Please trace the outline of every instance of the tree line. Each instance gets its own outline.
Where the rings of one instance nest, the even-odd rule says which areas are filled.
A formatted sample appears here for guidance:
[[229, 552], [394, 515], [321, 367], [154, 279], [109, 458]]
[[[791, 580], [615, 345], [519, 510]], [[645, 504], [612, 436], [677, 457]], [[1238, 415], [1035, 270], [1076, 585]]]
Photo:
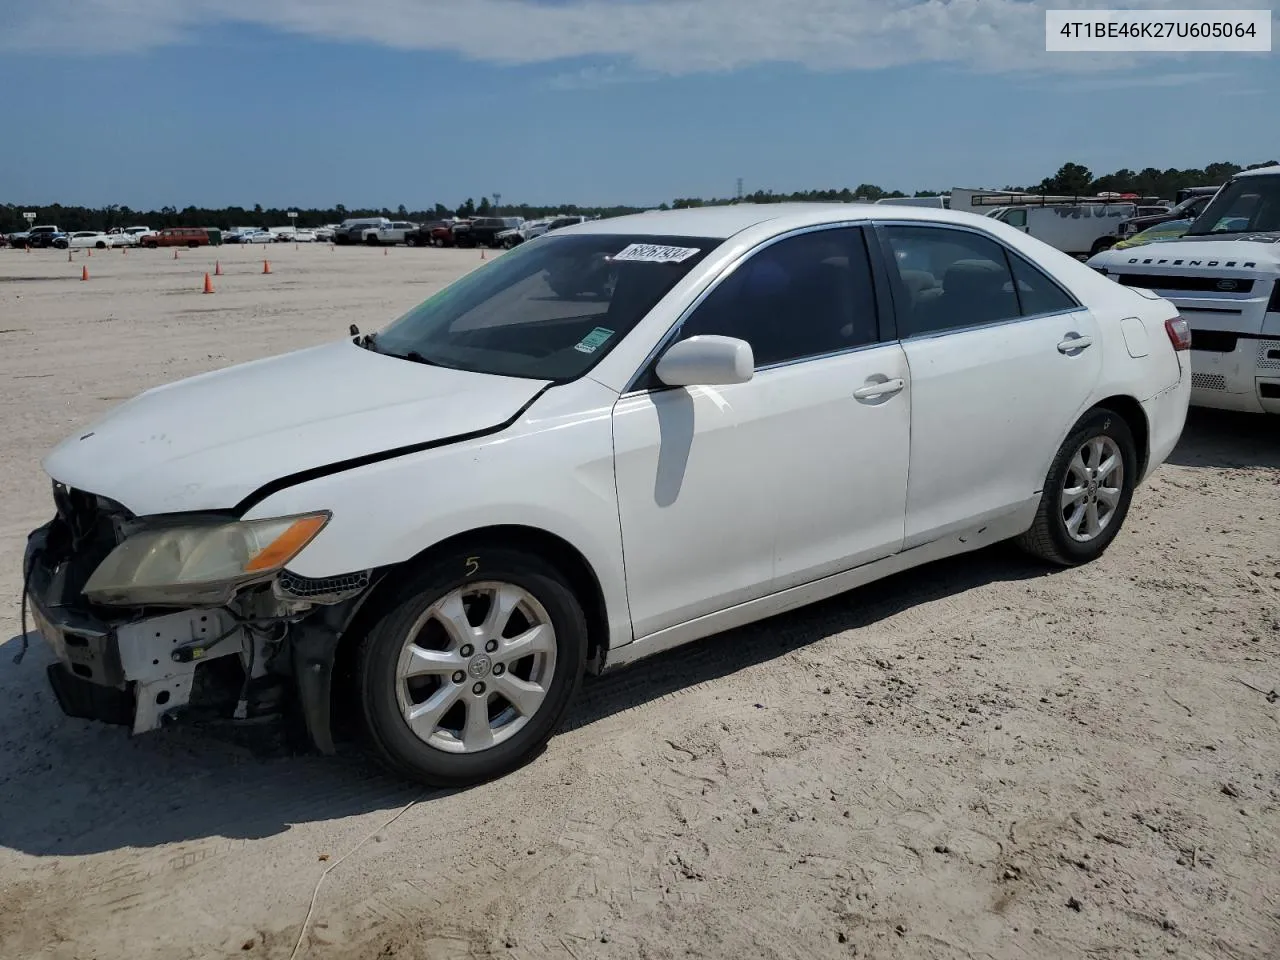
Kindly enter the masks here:
[[[287, 226], [289, 208], [254, 206], [250, 208], [234, 206], [217, 209], [166, 206], [156, 210], [138, 210], [115, 204], [100, 208], [56, 204], [50, 205], [0, 204], [0, 234], [27, 229], [22, 214], [28, 210], [37, 213], [37, 223], [55, 224], [67, 231], [100, 230], [144, 224], [155, 229], [177, 226], [233, 227], [240, 226]], [[1035, 184], [1000, 188], [1032, 193], [1085, 196], [1110, 191], [1171, 199], [1184, 187], [1219, 185], [1238, 171], [1276, 164], [1276, 160], [1244, 166], [1228, 162], [1212, 163], [1203, 168], [1122, 170], [1096, 177], [1086, 166], [1072, 162], [1064, 163], [1055, 174]], [[608, 218], [638, 212], [644, 208], [628, 206], [596, 207], [573, 204], [554, 205], [506, 204], [499, 207], [487, 196], [476, 202], [473, 197], [452, 208], [437, 202], [432, 209], [411, 210], [401, 204], [397, 209], [351, 208], [338, 204], [330, 208], [295, 208], [298, 227], [316, 227], [354, 217], [376, 217], [423, 222], [451, 217], [517, 216], [529, 219], [560, 214]], [[815, 201], [835, 202], [872, 201], [892, 197], [937, 197], [943, 190], [917, 190], [913, 195], [864, 183], [852, 188], [810, 190], [787, 193], [763, 190], [729, 198], [677, 198], [658, 209], [675, 209], [746, 202], [755, 203]]]

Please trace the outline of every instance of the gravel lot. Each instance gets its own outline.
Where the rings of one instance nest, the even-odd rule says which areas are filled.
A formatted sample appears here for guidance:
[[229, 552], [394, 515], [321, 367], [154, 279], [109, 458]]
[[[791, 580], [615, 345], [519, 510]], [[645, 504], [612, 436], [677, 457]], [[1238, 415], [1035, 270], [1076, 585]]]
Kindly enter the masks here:
[[290, 957], [318, 881], [327, 869], [299, 955], [330, 960], [637, 957], [1088, 958], [1106, 957], [1273, 958], [1280, 951], [1280, 685], [1280, 430], [1271, 422], [1194, 413], [1174, 458], [1137, 494], [1125, 531], [1103, 560], [1084, 569], [1049, 573], [1000, 548], [907, 574], [785, 617], [710, 639], [588, 684], [569, 726], [534, 764], [499, 782], [460, 793], [422, 795], [371, 770], [357, 758], [271, 757], [181, 731], [129, 739], [123, 730], [64, 719], [46, 688], [40, 644], [17, 666], [21, 551], [27, 531], [48, 519], [52, 501], [38, 461], [52, 444], [104, 409], [160, 382], [342, 336], [350, 322], [374, 329], [480, 261], [477, 251], [280, 247], [216, 250], [225, 271], [212, 297], [199, 292], [215, 251], [77, 253], [0, 251], [0, 479], [9, 493], [0, 550], [0, 588], [6, 598], [0, 668], [0, 956], [8, 960], [167, 960]]

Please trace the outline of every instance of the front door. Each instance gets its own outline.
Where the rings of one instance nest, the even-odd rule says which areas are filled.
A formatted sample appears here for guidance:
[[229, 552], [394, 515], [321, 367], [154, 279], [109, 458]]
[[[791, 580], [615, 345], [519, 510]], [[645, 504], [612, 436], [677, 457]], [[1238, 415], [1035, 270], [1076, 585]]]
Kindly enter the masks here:
[[881, 341], [863, 231], [857, 228], [835, 228], [786, 237], [759, 250], [722, 281], [684, 322], [675, 339], [701, 334], [717, 334], [747, 339], [756, 355], [756, 374], [748, 383], [717, 387], [671, 388], [648, 382], [646, 391], [621, 398], [614, 412], [615, 460], [628, 590], [636, 638], [716, 611], [897, 552], [903, 541], [910, 430], [911, 381], [901, 346]]
[[1010, 511], [1039, 494], [1056, 450], [1101, 375], [1102, 349], [1096, 319], [1046, 274], [983, 232], [935, 225], [888, 225], [880, 227], [897, 285], [898, 328], [912, 375], [912, 431], [905, 543], [908, 549]]

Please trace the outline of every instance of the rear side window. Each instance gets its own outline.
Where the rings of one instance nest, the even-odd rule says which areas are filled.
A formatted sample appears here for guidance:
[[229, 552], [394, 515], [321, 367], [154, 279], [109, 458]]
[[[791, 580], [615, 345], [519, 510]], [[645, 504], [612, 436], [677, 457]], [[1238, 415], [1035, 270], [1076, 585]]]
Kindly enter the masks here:
[[1078, 308], [1079, 303], [1041, 270], [992, 239], [973, 232], [938, 226], [892, 226], [884, 228], [897, 276], [899, 328], [902, 337], [932, 334]]
[[1044, 273], [1016, 254], [1007, 253], [1017, 288], [1017, 293], [1023, 317], [1078, 309], [1080, 305], [1077, 301]]

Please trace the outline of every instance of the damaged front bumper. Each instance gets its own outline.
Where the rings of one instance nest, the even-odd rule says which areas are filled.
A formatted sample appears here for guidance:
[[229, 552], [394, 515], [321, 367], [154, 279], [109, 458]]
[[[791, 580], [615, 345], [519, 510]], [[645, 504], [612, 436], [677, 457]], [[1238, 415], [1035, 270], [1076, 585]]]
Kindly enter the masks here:
[[88, 605], [75, 586], [73, 564], [58, 561], [49, 549], [52, 523], [30, 534], [24, 560], [27, 608], [37, 631], [58, 661], [48, 667], [49, 679], [62, 710], [70, 716], [129, 725], [135, 734], [153, 730], [185, 713], [205, 711], [213, 714], [230, 705], [233, 714], [239, 706], [246, 675], [251, 686], [268, 676], [271, 636], [256, 635], [228, 609], [188, 610], [116, 618]]
[[[59, 706], [69, 716], [128, 726], [135, 735], [182, 722], [260, 721], [282, 717], [291, 704], [299, 708], [312, 744], [325, 753], [333, 750], [329, 716], [333, 662], [338, 643], [371, 586], [369, 573], [314, 582], [289, 575], [240, 593], [229, 606], [178, 610], [117, 608], [90, 604], [83, 592], [84, 581], [115, 542], [107, 518], [94, 517], [92, 525], [75, 516], [69, 521], [62, 503], [58, 517], [29, 535], [24, 560], [24, 600], [35, 629], [57, 658], [46, 670]], [[94, 526], [99, 533], [83, 533]]]

